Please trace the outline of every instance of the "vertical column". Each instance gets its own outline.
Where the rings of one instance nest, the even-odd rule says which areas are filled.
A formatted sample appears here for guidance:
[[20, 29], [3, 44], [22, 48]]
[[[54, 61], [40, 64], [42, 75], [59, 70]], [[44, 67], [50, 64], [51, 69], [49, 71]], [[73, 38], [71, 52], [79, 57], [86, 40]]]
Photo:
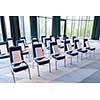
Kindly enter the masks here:
[[91, 39], [98, 40], [99, 40], [100, 34], [100, 16], [95, 16], [94, 18], [94, 22], [93, 27]]
[[30, 23], [31, 33], [31, 37], [38, 38], [37, 27], [37, 16], [30, 16]]
[[11, 32], [11, 36], [15, 41], [19, 39], [20, 38], [20, 34], [19, 23], [18, 16], [10, 16], [10, 24]]
[[1, 27], [3, 36], [3, 40], [6, 41], [7, 37], [6, 33], [7, 35], [5, 23], [4, 16], [0, 16], [1, 23]]
[[53, 16], [52, 27], [52, 35], [55, 36], [60, 35], [60, 16]]

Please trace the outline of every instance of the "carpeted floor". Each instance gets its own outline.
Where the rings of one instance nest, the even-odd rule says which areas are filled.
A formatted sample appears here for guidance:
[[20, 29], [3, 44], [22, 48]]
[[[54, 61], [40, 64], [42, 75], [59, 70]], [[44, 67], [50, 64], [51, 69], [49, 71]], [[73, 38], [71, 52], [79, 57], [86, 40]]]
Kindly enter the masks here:
[[77, 71], [75, 71], [68, 74], [66, 74], [62, 76], [51, 81], [52, 82], [59, 82], [57, 83], [62, 82], [70, 82], [68, 83], [72, 82], [71, 83], [75, 82], [73, 83], [80, 82], [93, 74], [98, 70], [94, 69], [87, 69], [89, 70], [85, 69], [80, 69]]

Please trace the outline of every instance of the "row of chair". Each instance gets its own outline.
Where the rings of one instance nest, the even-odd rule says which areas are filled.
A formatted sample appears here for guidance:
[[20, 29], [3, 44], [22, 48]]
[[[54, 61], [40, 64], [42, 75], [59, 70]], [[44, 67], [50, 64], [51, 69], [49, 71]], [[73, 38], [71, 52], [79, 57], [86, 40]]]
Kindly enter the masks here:
[[[75, 43], [76, 47], [77, 45], [76, 50], [73, 49], [71, 44], [70, 41], [71, 40], [68, 40], [64, 41], [64, 52], [66, 52], [66, 54], [70, 55], [71, 57], [71, 65], [72, 63], [72, 58], [73, 56], [77, 56], [77, 62], [78, 60], [78, 55], [79, 53], [77, 52], [86, 53], [87, 55], [88, 50], [96, 51], [95, 50], [95, 48], [91, 48], [89, 44], [89, 42], [87, 39], [85, 42], [86, 46], [87, 47], [83, 49], [81, 46], [81, 44], [79, 40], [77, 39], [76, 38]], [[39, 77], [40, 75], [39, 70], [39, 66], [38, 65], [46, 64], [49, 63], [49, 72], [51, 72], [51, 68], [49, 59], [47, 59], [44, 55], [43, 48], [42, 47], [42, 43], [38, 43], [40, 42], [36, 43], [37, 44], [32, 43], [33, 50], [33, 54], [35, 62], [37, 63], [38, 75]], [[53, 59], [54, 57], [55, 61], [55, 66], [57, 71], [57, 61], [60, 60], [64, 59], [64, 65], [66, 68], [66, 55], [64, 55], [64, 53], [61, 53], [59, 46], [55, 40], [55, 42], [53, 41], [48, 42], [50, 43], [50, 53]], [[81, 57], [82, 59], [82, 56]]]
[[22, 37], [21, 39], [16, 41], [16, 46], [14, 41], [13, 38], [9, 38], [9, 40], [8, 38], [6, 42], [0, 42], [0, 59], [7, 58], [10, 56], [9, 53], [9, 48], [12, 47], [17, 46], [21, 46], [23, 53], [23, 55], [29, 54], [29, 48], [24, 39]]
[[[55, 66], [57, 71], [57, 61], [62, 60], [64, 60], [64, 65], [66, 68], [66, 56], [63, 52], [62, 54], [60, 50], [62, 47], [59, 43], [58, 45], [57, 39], [58, 40], [63, 44], [65, 45], [63, 45], [64, 51], [65, 53], [71, 56], [71, 65], [72, 63], [72, 58], [73, 56], [77, 56], [77, 62], [78, 60], [78, 55], [80, 51], [81, 53], [81, 55], [82, 55], [82, 53], [86, 53], [86, 56], [88, 51], [88, 50], [93, 51], [95, 51], [95, 48], [91, 48], [89, 43], [88, 39], [84, 39], [85, 48], [82, 48], [82, 45], [80, 41], [78, 40], [80, 39], [74, 39], [74, 47], [75, 47], [73, 50], [73, 46], [68, 38], [62, 39], [59, 37], [53, 37], [51, 38], [53, 39], [48, 42], [49, 46], [50, 53], [53, 59], [55, 59]], [[27, 44], [25, 48], [25, 41], [24, 40], [20, 40], [20, 41], [24, 41], [24, 42], [20, 42], [23, 44], [18, 45], [14, 47], [14, 46], [9, 47], [10, 58], [11, 64], [11, 70], [13, 77], [15, 83], [14, 71], [15, 72], [17, 72], [28, 69], [29, 74], [29, 78], [31, 79], [30, 70], [28, 64], [24, 61], [23, 56], [24, 52], [23, 54], [23, 48], [22, 48], [24, 44], [25, 49], [26, 48], [28, 47]], [[45, 56], [43, 46], [44, 42], [42, 42], [47, 40], [45, 40], [46, 38], [45, 36], [45, 39], [41, 41], [40, 43], [38, 39], [32, 39], [32, 44], [33, 54], [33, 58], [34, 60], [37, 64], [37, 68], [38, 76], [40, 76], [39, 65], [49, 64], [49, 72], [51, 72], [51, 68], [50, 59], [49, 59], [46, 57]], [[1, 47], [0, 49], [1, 51]], [[81, 57], [83, 56], [80, 57], [83, 58]]]

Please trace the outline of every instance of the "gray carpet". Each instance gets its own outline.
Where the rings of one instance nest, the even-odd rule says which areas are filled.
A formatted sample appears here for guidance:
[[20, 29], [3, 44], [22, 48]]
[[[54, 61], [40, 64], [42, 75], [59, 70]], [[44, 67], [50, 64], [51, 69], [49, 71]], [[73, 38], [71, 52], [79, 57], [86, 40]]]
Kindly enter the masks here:
[[94, 61], [96, 62], [91, 62], [91, 63], [83, 67], [83, 68], [87, 68], [88, 69], [89, 68], [96, 69], [100, 70], [100, 62], [98, 61]]
[[[13, 77], [8, 76], [4, 75], [0, 75], [0, 83], [13, 83]], [[24, 79], [20, 77], [15, 77], [17, 81], [20, 80]]]
[[70, 83], [76, 82], [74, 83], [80, 82], [91, 75], [97, 71], [96, 69], [87, 69], [89, 70], [85, 69], [81, 69], [79, 70], [75, 72], [75, 71], [68, 74], [66, 74], [58, 78], [55, 78], [57, 79], [50, 81], [53, 82], [59, 82], [57, 83], [62, 82], [72, 82]]
[[100, 70], [98, 71], [87, 78], [80, 82], [81, 83], [100, 83]]

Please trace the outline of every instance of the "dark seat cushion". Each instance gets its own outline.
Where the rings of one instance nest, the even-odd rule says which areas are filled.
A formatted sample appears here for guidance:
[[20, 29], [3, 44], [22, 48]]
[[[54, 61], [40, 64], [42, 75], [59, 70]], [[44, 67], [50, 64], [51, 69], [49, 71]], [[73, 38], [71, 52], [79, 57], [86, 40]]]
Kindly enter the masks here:
[[28, 48], [30, 46], [26, 45], [25, 44], [25, 48]]
[[2, 59], [10, 57], [10, 55], [8, 54], [0, 54], [0, 59]]
[[89, 50], [94, 51], [96, 49], [94, 48], [86, 48]]
[[14, 64], [13, 71], [16, 72], [17, 72], [28, 69], [28, 65], [26, 63], [22, 62], [23, 63]]
[[64, 48], [64, 46], [62, 45], [58, 45], [59, 48]]
[[74, 47], [74, 44], [72, 44], [72, 47]]
[[50, 62], [50, 60], [45, 57], [40, 57], [42, 58], [35, 58], [36, 63], [38, 63], [40, 65], [46, 64]]
[[53, 58], [57, 60], [65, 59], [65, 55], [57, 54], [51, 56], [53, 57]]
[[48, 50], [50, 50], [50, 47], [47, 47]]
[[29, 54], [29, 50], [25, 49], [27, 50], [24, 50], [23, 53], [22, 51], [23, 55]]
[[70, 55], [72, 56], [74, 56], [78, 55], [78, 52], [77, 52], [70, 51], [66, 53]]
[[78, 49], [77, 51], [84, 53], [85, 53], [89, 50], [85, 49]]

